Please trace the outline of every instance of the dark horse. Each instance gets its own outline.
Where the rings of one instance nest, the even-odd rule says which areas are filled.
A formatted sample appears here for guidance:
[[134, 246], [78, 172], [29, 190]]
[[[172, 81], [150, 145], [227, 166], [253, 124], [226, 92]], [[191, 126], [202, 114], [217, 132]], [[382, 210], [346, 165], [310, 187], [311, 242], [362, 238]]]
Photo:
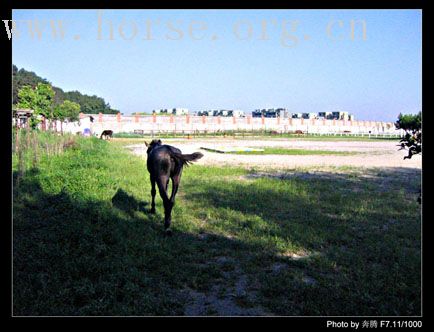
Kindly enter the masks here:
[[113, 131], [111, 130], [104, 130], [101, 135], [100, 138], [101, 139], [111, 139], [113, 135]]
[[[147, 167], [150, 174], [150, 178], [152, 187], [151, 189], [152, 201], [150, 213], [155, 213], [155, 197], [156, 193], [155, 184], [157, 184], [160, 195], [163, 201], [165, 216], [164, 226], [167, 234], [170, 234], [171, 216], [171, 212], [175, 202], [175, 198], [180, 182], [183, 166], [186, 165], [203, 157], [203, 154], [198, 152], [191, 154], [182, 154], [179, 149], [169, 145], [162, 145], [161, 140], [153, 140], [149, 145], [146, 141], [147, 151]], [[170, 198], [168, 196], [168, 186], [170, 178], [172, 181], [172, 190]]]

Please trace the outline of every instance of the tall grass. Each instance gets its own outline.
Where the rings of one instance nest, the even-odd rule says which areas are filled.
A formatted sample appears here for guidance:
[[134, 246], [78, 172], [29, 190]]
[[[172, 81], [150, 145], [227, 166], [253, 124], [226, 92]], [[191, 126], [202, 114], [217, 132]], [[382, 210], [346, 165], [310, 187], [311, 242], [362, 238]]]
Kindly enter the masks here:
[[76, 146], [77, 137], [70, 134], [58, 135], [51, 132], [43, 132], [38, 130], [16, 129], [14, 127], [12, 138], [13, 155], [12, 157], [13, 169], [17, 171], [18, 180], [30, 169], [37, 168], [41, 160], [42, 159], [61, 154], [63, 153], [65, 149]]

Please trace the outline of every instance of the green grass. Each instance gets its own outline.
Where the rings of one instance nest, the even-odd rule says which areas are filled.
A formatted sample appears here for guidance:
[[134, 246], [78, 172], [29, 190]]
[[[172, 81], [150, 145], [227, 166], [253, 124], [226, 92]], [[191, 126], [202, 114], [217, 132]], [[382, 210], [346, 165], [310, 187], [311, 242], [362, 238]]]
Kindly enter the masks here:
[[265, 151], [248, 151], [226, 152], [227, 153], [233, 154], [248, 155], [355, 155], [361, 152], [340, 151], [324, 150], [302, 149], [291, 149], [279, 148], [257, 147], [253, 148], [260, 148]]
[[[185, 169], [173, 214], [173, 237], [164, 237], [162, 200], [157, 196], [157, 215], [151, 215], [146, 212], [150, 202], [150, 185], [144, 160], [131, 154], [115, 144], [93, 138], [78, 138], [74, 148], [65, 149], [63, 153], [41, 159], [37, 165], [22, 175], [18, 184], [16, 162], [14, 167], [13, 220], [13, 309], [14, 315], [182, 315], [191, 304], [192, 291], [207, 295], [215, 293], [238, 304], [238, 308], [263, 307], [265, 312], [278, 315], [419, 315], [421, 307], [420, 207], [416, 200], [420, 183], [419, 170], [374, 170], [349, 169], [325, 172], [296, 171], [294, 177], [273, 173], [261, 177], [253, 170], [192, 165]], [[227, 290], [237, 288], [245, 278], [244, 294], [228, 297]], [[205, 312], [216, 314], [219, 308], [210, 306]], [[294, 253], [305, 258], [292, 259]]]
[[116, 138], [129, 139], [133, 140], [137, 139], [144, 140], [151, 140], [155, 138], [165, 139], [169, 138], [174, 139], [183, 139], [187, 138], [194, 139], [214, 139], [218, 138], [237, 139], [258, 139], [262, 140], [275, 139], [289, 139], [315, 141], [370, 141], [374, 140], [387, 141], [396, 141], [400, 139], [396, 137], [368, 135], [354, 135], [342, 134], [330, 135], [308, 134], [277, 133], [269, 131], [247, 131], [243, 132], [225, 131], [226, 132], [205, 133], [201, 132], [183, 133], [160, 132], [153, 135], [148, 134], [122, 133], [116, 133], [112, 136]]
[[143, 136], [144, 135], [133, 133], [114, 133], [113, 136], [115, 138], [142, 138]]

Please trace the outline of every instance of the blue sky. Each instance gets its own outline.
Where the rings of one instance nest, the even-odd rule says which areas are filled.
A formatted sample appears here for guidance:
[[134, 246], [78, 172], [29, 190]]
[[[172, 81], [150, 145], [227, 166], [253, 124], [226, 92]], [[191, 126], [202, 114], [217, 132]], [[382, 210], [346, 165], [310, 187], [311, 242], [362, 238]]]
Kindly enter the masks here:
[[[420, 10], [103, 10], [13, 10], [13, 17], [18, 33], [12, 39], [13, 64], [34, 72], [66, 91], [75, 90], [88, 94], [101, 96], [112, 106], [125, 114], [147, 111], [157, 108], [186, 107], [193, 111], [218, 108], [239, 109], [249, 112], [257, 108], [285, 107], [291, 112], [348, 111], [362, 120], [394, 121], [399, 113], [415, 113], [422, 109], [422, 34]], [[64, 37], [54, 36], [50, 22], [63, 21]], [[29, 28], [29, 20], [34, 29], [36, 21], [42, 27], [41, 38], [32, 37]], [[354, 39], [351, 38], [351, 20], [356, 21]], [[366, 25], [366, 38], [363, 40], [363, 20]], [[114, 33], [110, 41], [110, 28]]]

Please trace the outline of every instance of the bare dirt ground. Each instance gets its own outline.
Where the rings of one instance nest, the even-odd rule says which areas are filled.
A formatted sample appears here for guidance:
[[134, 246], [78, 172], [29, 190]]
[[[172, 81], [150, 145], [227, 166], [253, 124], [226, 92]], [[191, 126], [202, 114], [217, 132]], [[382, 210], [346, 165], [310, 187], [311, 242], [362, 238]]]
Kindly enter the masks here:
[[[422, 169], [422, 155], [417, 155], [405, 160], [402, 158], [407, 155], [407, 151], [403, 150], [398, 151], [397, 141], [314, 141], [289, 139], [257, 140], [241, 140], [222, 138], [218, 139], [172, 140], [166, 138], [162, 143], [176, 146], [184, 153], [202, 152], [205, 156], [196, 163], [200, 165], [235, 166], [281, 169], [313, 167], [336, 167], [345, 166], [370, 168], [375, 167], [384, 168], [382, 167], [417, 168]], [[293, 149], [341, 151], [358, 152], [358, 154], [350, 155], [241, 155], [225, 153], [217, 153], [204, 150], [200, 147], [210, 148], [221, 147], [233, 147], [273, 147]], [[146, 146], [142, 144], [126, 146], [134, 153], [146, 157]]]

